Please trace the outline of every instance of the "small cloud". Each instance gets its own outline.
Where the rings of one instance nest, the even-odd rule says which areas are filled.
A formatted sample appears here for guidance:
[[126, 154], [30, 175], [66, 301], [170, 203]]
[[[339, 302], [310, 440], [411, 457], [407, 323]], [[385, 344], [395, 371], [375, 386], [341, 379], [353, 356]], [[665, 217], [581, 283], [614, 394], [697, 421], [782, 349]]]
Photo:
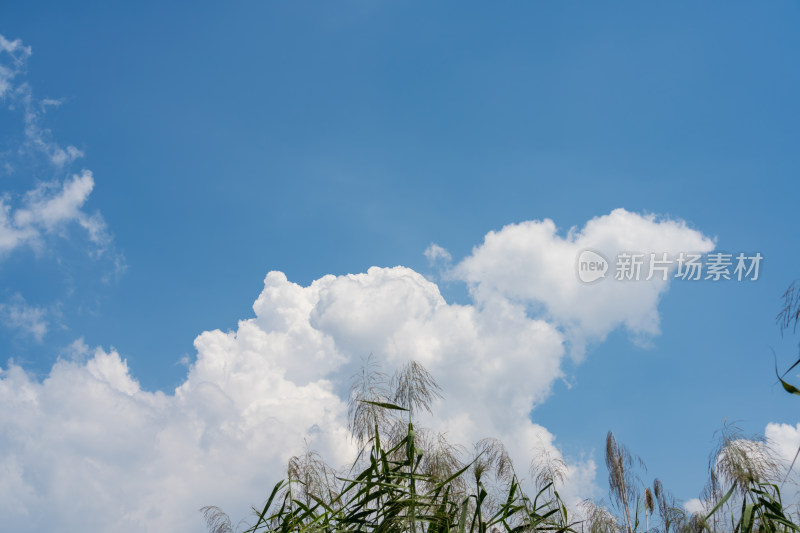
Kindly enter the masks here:
[[58, 108], [63, 102], [63, 100], [59, 99], [46, 98], [40, 101], [41, 110], [45, 110], [49, 107]]
[[0, 35], [0, 52], [6, 52], [13, 55], [15, 54], [19, 54], [25, 57], [31, 56], [31, 48], [23, 46], [21, 40], [19, 39], [12, 41], [7, 40], [4, 36]]
[[425, 251], [424, 254], [428, 260], [431, 265], [441, 261], [448, 263], [452, 260], [451, 254], [444, 248], [435, 243], [431, 243]]
[[0, 55], [8, 53], [9, 64], [0, 63], [0, 98], [4, 98], [13, 88], [12, 82], [15, 77], [23, 71], [28, 57], [31, 55], [31, 48], [23, 46], [21, 40], [17, 39], [13, 41], [7, 40], [4, 36], [0, 35]]
[[0, 254], [9, 252], [17, 247], [27, 244], [37, 247], [45, 234], [60, 233], [71, 223], [76, 223], [85, 230], [90, 241], [95, 247], [98, 256], [112, 241], [103, 217], [99, 213], [89, 214], [82, 209], [95, 185], [91, 171], [83, 170], [80, 174], [76, 174], [70, 179], [60, 183], [55, 181], [42, 184], [26, 193], [20, 207], [14, 209], [8, 196], [0, 198]]
[[87, 358], [90, 352], [90, 348], [85, 342], [83, 337], [80, 337], [64, 348], [62, 353], [68, 360], [79, 362], [84, 362]]
[[7, 303], [0, 303], [0, 320], [6, 328], [20, 331], [25, 334], [32, 336], [36, 341], [41, 342], [48, 331], [48, 323], [46, 319], [48, 312], [45, 308], [29, 305], [20, 294], [16, 294]]
[[709, 509], [708, 502], [701, 500], [697, 498], [692, 498], [684, 503], [684, 507], [687, 512], [692, 515], [697, 514], [703, 514], [707, 513]]
[[37, 225], [46, 230], [50, 231], [65, 222], [81, 219], [80, 209], [86, 201], [94, 186], [94, 181], [91, 171], [85, 170], [79, 175], [73, 175], [72, 179], [61, 184], [53, 182], [44, 184], [28, 192], [25, 197], [25, 206], [17, 210], [14, 215], [14, 223], [20, 227]]
[[101, 281], [106, 284], [118, 281], [125, 273], [128, 267], [126, 258], [122, 252], [117, 252], [113, 257], [113, 269], [101, 277]]

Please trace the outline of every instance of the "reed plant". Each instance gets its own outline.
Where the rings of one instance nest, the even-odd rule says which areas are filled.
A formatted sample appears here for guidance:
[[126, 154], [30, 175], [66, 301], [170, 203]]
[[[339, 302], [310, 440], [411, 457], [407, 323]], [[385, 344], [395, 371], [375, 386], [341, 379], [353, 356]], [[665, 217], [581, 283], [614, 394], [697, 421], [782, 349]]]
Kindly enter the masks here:
[[[485, 439], [476, 443], [471, 454], [447, 441], [444, 435], [415, 427], [415, 415], [421, 411], [430, 411], [433, 401], [441, 396], [439, 387], [427, 371], [416, 362], [411, 362], [388, 380], [370, 358], [354, 381], [349, 409], [349, 425], [352, 435], [360, 444], [360, 452], [351, 466], [344, 472], [337, 472], [311, 451], [289, 460], [286, 478], [275, 485], [262, 508], [254, 510], [254, 521], [244, 532], [319, 533], [359, 532], [424, 533], [575, 532], [567, 510], [555, 487], [556, 480], [545, 473], [540, 475], [541, 486], [533, 497], [526, 495], [503, 444], [496, 440]], [[218, 507], [210, 506], [202, 509], [211, 533], [230, 533], [234, 531], [229, 517]]]
[[[434, 401], [441, 398], [441, 390], [432, 376], [419, 364], [412, 361], [389, 377], [381, 371], [370, 356], [352, 382], [347, 425], [360, 450], [348, 469], [336, 471], [311, 449], [289, 461], [285, 478], [274, 486], [263, 507], [254, 510], [253, 524], [245, 526], [244, 533], [333, 533], [356, 532], [395, 533], [640, 533], [800, 533], [800, 528], [783, 503], [779, 483], [782, 468], [768, 444], [762, 438], [744, 437], [735, 428], [725, 427], [709, 462], [709, 481], [703, 493], [704, 512], [691, 514], [655, 479], [651, 487], [644, 484], [640, 474], [646, 466], [609, 432], [605, 442], [611, 506], [588, 500], [570, 510], [557, 491], [567, 472], [566, 463], [542, 450], [534, 460], [529, 473], [534, 495], [529, 497], [502, 442], [488, 438], [475, 443], [471, 451], [449, 442], [443, 434], [415, 426], [419, 412], [431, 412]], [[800, 288], [792, 286], [784, 296], [785, 306], [778, 320], [783, 330], [796, 327], [800, 320]], [[202, 508], [210, 533], [234, 533], [229, 515], [214, 505]], [[787, 391], [800, 396], [800, 390], [778, 377]]]

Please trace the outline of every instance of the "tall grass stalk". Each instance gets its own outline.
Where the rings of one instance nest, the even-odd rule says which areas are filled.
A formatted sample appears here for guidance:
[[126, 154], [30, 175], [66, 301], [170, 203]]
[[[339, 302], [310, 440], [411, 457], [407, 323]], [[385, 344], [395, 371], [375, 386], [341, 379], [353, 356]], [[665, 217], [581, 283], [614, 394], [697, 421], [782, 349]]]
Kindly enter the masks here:
[[[762, 440], [745, 438], [726, 431], [710, 462], [710, 480], [705, 499], [710, 508], [705, 515], [689, 515], [656, 478], [651, 491], [636, 475], [636, 468], [645, 466], [608, 432], [605, 445], [611, 497], [621, 516], [617, 516], [602, 504], [586, 501], [580, 507], [581, 520], [573, 519], [557, 490], [567, 473], [564, 461], [541, 452], [529, 470], [536, 495], [528, 497], [503, 444], [494, 438], [477, 441], [471, 454], [447, 441], [444, 435], [415, 426], [415, 412], [431, 411], [434, 401], [441, 397], [438, 385], [422, 366], [411, 362], [390, 378], [380, 372], [371, 357], [354, 380], [348, 414], [350, 430], [360, 449], [350, 468], [337, 472], [311, 450], [289, 461], [286, 479], [276, 484], [262, 507], [253, 510], [255, 518], [243, 533], [328, 533], [361, 532], [392, 533], [635, 533], [640, 529], [639, 512], [644, 509], [644, 533], [800, 533], [782, 505], [779, 487], [773, 483], [778, 467], [769, 448]], [[202, 508], [209, 532], [234, 533], [230, 518], [216, 506]], [[657, 508], [660, 524], [651, 526], [650, 518]]]

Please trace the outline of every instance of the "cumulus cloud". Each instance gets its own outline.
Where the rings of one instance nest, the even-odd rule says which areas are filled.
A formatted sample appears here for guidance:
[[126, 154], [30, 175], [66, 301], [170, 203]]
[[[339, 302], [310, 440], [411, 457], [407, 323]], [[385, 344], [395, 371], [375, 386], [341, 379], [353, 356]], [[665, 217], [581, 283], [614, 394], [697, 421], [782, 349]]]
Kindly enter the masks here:
[[[506, 443], [522, 474], [536, 450], [547, 450], [552, 457], [561, 458], [554, 435], [530, 419], [531, 410], [548, 397], [566, 356], [564, 325], [549, 313], [533, 314], [528, 303], [535, 298], [553, 298], [545, 291], [531, 292], [527, 275], [511, 276], [490, 268], [476, 268], [503, 251], [508, 264], [528, 264], [526, 246], [492, 248], [495, 235], [507, 236], [507, 228], [492, 235], [457, 267], [470, 275], [475, 301], [469, 304], [448, 303], [435, 284], [409, 268], [370, 268], [366, 273], [323, 277], [304, 287], [291, 282], [281, 272], [270, 272], [253, 307], [254, 317], [240, 321], [235, 331], [205, 331], [194, 340], [197, 356], [184, 382], [172, 393], [142, 391], [123, 358], [114, 350], [95, 349], [87, 356], [88, 347], [79, 338], [41, 383], [12, 362], [0, 374], [0, 510], [10, 529], [43, 529], [55, 515], [63, 531], [203, 531], [198, 507], [209, 504], [221, 505], [236, 518], [247, 516], [249, 505], [260, 505], [273, 484], [282, 477], [286, 461], [309, 445], [337, 467], [350, 461], [355, 450], [346, 430], [346, 400], [351, 377], [369, 352], [389, 371], [413, 359], [423, 364], [441, 384], [446, 397], [434, 405], [435, 421], [423, 416], [419, 423], [445, 431], [450, 440], [467, 445], [483, 437], [496, 437]], [[596, 465], [591, 459], [568, 458], [567, 479], [561, 493], [571, 503], [591, 495]], [[659, 243], [658, 227], [670, 234], [679, 223], [630, 218], [627, 230], [639, 230], [636, 220], [648, 230], [641, 234]], [[536, 242], [556, 252], [566, 244], [552, 233]], [[678, 250], [698, 243], [687, 232], [688, 242], [668, 241]], [[591, 318], [574, 311], [576, 329]], [[650, 298], [648, 311], [656, 313], [657, 298]], [[547, 220], [519, 227], [548, 227]]]
[[189, 379], [174, 395], [144, 392], [130, 375], [126, 362], [114, 351], [97, 350], [85, 364], [60, 360], [41, 384], [12, 364], [1, 373], [0, 400], [5, 407], [0, 417], [2, 445], [0, 468], [5, 473], [0, 480], [0, 503], [6, 526], [19, 530], [35, 530], [57, 517], [63, 531], [202, 531], [197, 509], [205, 503], [218, 503], [245, 517], [248, 503], [256, 504], [290, 454], [309, 437], [325, 452], [338, 458], [346, 454], [328, 449], [323, 444], [328, 439], [336, 446], [348, 443], [337, 422], [343, 407], [324, 382], [299, 387], [270, 372], [256, 372], [248, 385], [255, 385], [258, 379], [271, 394], [257, 400], [259, 390], [246, 399], [238, 398], [230, 388], [224, 388], [224, 369], [211, 381]]
[[[363, 274], [321, 278], [306, 288], [290, 283], [282, 273], [271, 272], [254, 307], [256, 316], [240, 322], [236, 331], [208, 331], [196, 338], [197, 358], [185, 382], [171, 395], [142, 391], [119, 354], [97, 349], [85, 364], [61, 360], [41, 384], [13, 364], [1, 374], [0, 397], [4, 405], [14, 405], [0, 414], [2, 460], [9, 475], [3, 482], [15, 497], [3, 516], [11, 516], [11, 523], [33, 527], [39, 519], [35, 510], [46, 504], [66, 527], [108, 529], [114, 523], [119, 531], [188, 529], [193, 516], [200, 531], [198, 506], [217, 503], [240, 517], [278, 479], [289, 456], [300, 451], [307, 442], [338, 466], [352, 458], [353, 444], [347, 437], [344, 399], [349, 379], [368, 350], [379, 355], [388, 369], [415, 357], [439, 377], [448, 398], [436, 407], [438, 429], [446, 430], [452, 440], [468, 443], [486, 435], [506, 440], [516, 458], [529, 458], [532, 447], [543, 440], [552, 446], [553, 436], [527, 418], [532, 405], [545, 397], [553, 380], [560, 375], [559, 361], [563, 353], [560, 334], [549, 324], [526, 317], [523, 309], [512, 304], [485, 310], [445, 303], [436, 286], [414, 271], [400, 267], [389, 269], [373, 268]], [[593, 478], [593, 462], [571, 464], [575, 479]]]
[[642, 266], [642, 280], [649, 274], [649, 253], [674, 259], [680, 252], [710, 252], [714, 247], [714, 242], [682, 221], [634, 213], [617, 208], [609, 214], [589, 220], [582, 229], [571, 228], [564, 237], [559, 235], [555, 223], [549, 219], [512, 224], [486, 235], [484, 242], [473, 250], [472, 254], [453, 268], [451, 277], [467, 282], [478, 305], [488, 305], [495, 300], [509, 300], [528, 305], [543, 307], [549, 319], [566, 330], [572, 342], [575, 355], [582, 355], [586, 342], [601, 341], [615, 328], [624, 327], [636, 339], [647, 339], [659, 333], [658, 303], [675, 269], [675, 263], [671, 264], [666, 282], [660, 274], [645, 282], [632, 280], [615, 281], [613, 269], [607, 278], [591, 285], [581, 283], [576, 273], [576, 262], [581, 251], [588, 249], [598, 251], [610, 262], [621, 252], [634, 252], [644, 254], [645, 260]]

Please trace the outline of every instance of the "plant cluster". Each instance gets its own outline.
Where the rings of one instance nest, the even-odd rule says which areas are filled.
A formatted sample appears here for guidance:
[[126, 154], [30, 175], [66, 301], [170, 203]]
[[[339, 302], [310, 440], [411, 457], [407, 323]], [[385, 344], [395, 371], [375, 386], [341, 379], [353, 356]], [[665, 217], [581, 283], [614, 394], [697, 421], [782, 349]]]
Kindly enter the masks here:
[[[416, 362], [411, 362], [389, 379], [376, 369], [370, 358], [353, 384], [349, 413], [350, 431], [362, 446], [357, 459], [345, 473], [337, 473], [312, 451], [290, 460], [286, 479], [275, 485], [263, 508], [255, 510], [256, 520], [245, 532], [331, 532], [476, 533], [539, 531], [558, 533], [574, 531], [566, 508], [553, 484], [563, 475], [557, 461], [537, 468], [539, 488], [533, 499], [521, 489], [521, 482], [502, 443], [493, 439], [484, 439], [476, 443], [471, 454], [447, 441], [444, 435], [414, 427], [414, 413], [430, 410], [433, 400], [440, 397], [439, 387], [427, 371]], [[229, 518], [219, 507], [203, 507], [208, 529], [214, 533], [228, 533], [234, 531]]]
[[[725, 427], [709, 462], [709, 481], [702, 495], [703, 512], [691, 514], [657, 480], [647, 487], [638, 474], [646, 466], [609, 432], [606, 439], [606, 464], [609, 474], [610, 506], [587, 500], [570, 511], [557, 490], [566, 476], [566, 464], [543, 451], [530, 468], [531, 480], [537, 494], [529, 498], [502, 443], [491, 438], [478, 441], [471, 452], [448, 442], [444, 435], [415, 426], [415, 415], [422, 411], [430, 412], [434, 400], [442, 396], [434, 378], [420, 365], [412, 361], [389, 378], [382, 373], [370, 356], [353, 382], [348, 413], [350, 432], [361, 448], [356, 460], [345, 472], [337, 472], [311, 450], [289, 461], [286, 479], [276, 484], [262, 509], [253, 509], [256, 521], [244, 533], [334, 533], [345, 532], [406, 533], [517, 533], [537, 531], [559, 533], [800, 533], [800, 529], [782, 501], [779, 482], [782, 467], [764, 439], [743, 436], [734, 428]], [[793, 285], [785, 292], [783, 310], [777, 318], [782, 330], [795, 329], [800, 322], [800, 286]], [[234, 533], [230, 519], [221, 509], [211, 506], [202, 509], [211, 533]], [[786, 391], [800, 396], [800, 390], [778, 377]], [[789, 370], [800, 364], [799, 357]]]

